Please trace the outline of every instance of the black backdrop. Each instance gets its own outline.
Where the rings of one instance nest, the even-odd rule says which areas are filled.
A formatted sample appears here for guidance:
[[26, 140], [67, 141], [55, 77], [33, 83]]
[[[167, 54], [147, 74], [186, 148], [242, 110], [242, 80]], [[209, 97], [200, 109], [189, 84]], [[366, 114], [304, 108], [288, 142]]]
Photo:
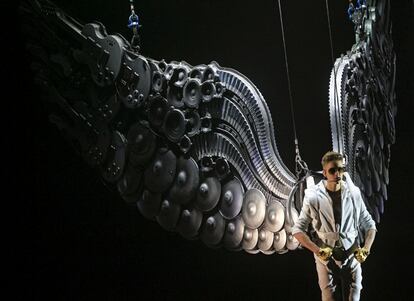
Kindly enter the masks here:
[[[137, 211], [126, 206], [114, 191], [104, 186], [95, 172], [73, 153], [55, 128], [48, 123], [46, 114], [39, 104], [41, 100], [28, 67], [29, 59], [24, 56], [23, 39], [18, 39], [9, 49], [20, 58], [10, 73], [14, 91], [19, 92], [12, 102], [17, 110], [9, 123], [16, 131], [9, 150], [19, 158], [11, 176], [19, 210], [16, 218], [24, 227], [16, 236], [21, 254], [17, 263], [20, 289], [30, 300], [53, 296], [57, 299], [95, 299], [99, 296], [107, 300], [151, 298], [239, 299], [319, 300], [319, 290], [312, 255], [304, 250], [269, 256], [209, 249], [199, 241], [187, 241], [176, 234], [166, 232], [155, 222], [145, 220]], [[277, 1], [214, 1], [210, 0], [136, 1], [136, 6], [141, 22], [142, 54], [157, 59], [184, 60], [193, 65], [216, 61], [222, 66], [234, 68], [247, 76], [261, 91], [271, 109], [279, 151], [286, 165], [293, 171], [294, 146]], [[411, 49], [413, 9], [411, 1], [394, 1], [392, 8], [395, 48], [397, 55], [397, 98], [399, 109], [397, 120], [397, 142], [392, 148], [389, 196], [371, 255], [363, 267], [363, 283], [362, 300], [411, 300], [408, 276], [403, 276], [403, 272], [411, 273], [413, 239], [411, 217], [413, 206], [412, 145], [413, 135], [411, 121], [413, 95], [411, 63]], [[331, 61], [325, 1], [282, 1], [298, 135], [302, 156], [311, 168], [318, 169], [321, 155], [331, 147], [327, 98]], [[129, 1], [62, 1], [56, 1], [66, 12], [84, 22], [97, 20], [105, 23], [108, 33], [119, 32], [129, 39], [131, 35], [126, 25], [129, 14]], [[346, 15], [347, 1], [330, 1], [335, 58], [349, 49], [354, 41], [352, 26]]]

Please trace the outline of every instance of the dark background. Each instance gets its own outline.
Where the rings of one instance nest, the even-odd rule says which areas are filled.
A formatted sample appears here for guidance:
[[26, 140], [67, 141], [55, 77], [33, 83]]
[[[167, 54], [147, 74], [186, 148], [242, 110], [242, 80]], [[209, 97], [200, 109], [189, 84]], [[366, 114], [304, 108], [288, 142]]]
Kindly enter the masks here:
[[[116, 192], [104, 186], [95, 172], [76, 156], [55, 128], [49, 124], [29, 68], [30, 59], [24, 54], [23, 39], [18, 39], [9, 47], [16, 59], [10, 73], [11, 90], [17, 92], [11, 102], [16, 112], [7, 124], [14, 132], [6, 147], [17, 159], [11, 173], [6, 174], [13, 184], [12, 192], [18, 201], [17, 222], [24, 227], [16, 235], [19, 258], [15, 268], [18, 273], [19, 292], [34, 300], [52, 296], [57, 299], [94, 299], [115, 300], [148, 298], [239, 299], [319, 300], [319, 290], [311, 252], [299, 251], [269, 256], [209, 249], [199, 241], [187, 241], [176, 234], [166, 232], [155, 222], [145, 220], [138, 211], [125, 205]], [[261, 91], [271, 109], [279, 151], [286, 165], [293, 171], [294, 145], [277, 1], [214, 1], [210, 0], [152, 1], [135, 1], [141, 24], [142, 54], [157, 59], [184, 61], [194, 65], [216, 61], [222, 66], [234, 68], [248, 77]], [[397, 59], [397, 142], [392, 147], [389, 196], [371, 255], [363, 267], [363, 283], [362, 300], [412, 300], [409, 284], [414, 246], [411, 219], [414, 199], [412, 170], [413, 134], [411, 121], [413, 110], [412, 64], [413, 10], [412, 1], [392, 1], [393, 37]], [[319, 169], [320, 156], [331, 148], [328, 108], [328, 86], [332, 63], [331, 59], [325, 1], [282, 1], [296, 122], [302, 157], [312, 169]], [[131, 35], [126, 25], [129, 14], [129, 1], [61, 1], [56, 2], [69, 14], [86, 23], [95, 20], [103, 22], [109, 33], [119, 32], [129, 39]], [[348, 1], [330, 1], [330, 8], [335, 58], [352, 47], [354, 42], [353, 27], [346, 14]]]

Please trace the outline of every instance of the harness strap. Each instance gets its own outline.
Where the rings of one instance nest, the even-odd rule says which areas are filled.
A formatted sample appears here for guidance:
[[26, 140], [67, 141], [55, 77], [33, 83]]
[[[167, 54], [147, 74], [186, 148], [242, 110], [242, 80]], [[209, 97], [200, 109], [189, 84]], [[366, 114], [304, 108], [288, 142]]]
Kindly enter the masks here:
[[358, 231], [356, 230], [345, 233], [335, 232], [328, 232], [316, 231], [320, 239], [332, 240], [337, 241], [340, 239], [352, 239], [358, 236]]

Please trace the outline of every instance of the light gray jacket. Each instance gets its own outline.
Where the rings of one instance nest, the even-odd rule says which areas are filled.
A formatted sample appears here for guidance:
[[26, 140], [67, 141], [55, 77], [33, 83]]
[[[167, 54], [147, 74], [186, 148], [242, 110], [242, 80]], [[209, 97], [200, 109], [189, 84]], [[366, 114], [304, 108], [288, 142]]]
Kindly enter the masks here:
[[305, 194], [301, 211], [298, 219], [293, 228], [292, 234], [303, 232], [307, 232], [309, 223], [311, 223], [321, 241], [327, 245], [334, 246], [336, 241], [340, 239], [345, 249], [350, 248], [358, 235], [358, 230], [364, 233], [369, 229], [376, 229], [375, 223], [371, 216], [367, 210], [361, 195], [359, 188], [354, 185], [351, 180], [349, 174], [345, 173], [346, 181], [341, 181], [342, 197], [342, 216], [340, 228], [336, 230], [332, 202], [332, 200], [325, 188], [325, 181], [321, 181], [316, 185], [305, 190]]

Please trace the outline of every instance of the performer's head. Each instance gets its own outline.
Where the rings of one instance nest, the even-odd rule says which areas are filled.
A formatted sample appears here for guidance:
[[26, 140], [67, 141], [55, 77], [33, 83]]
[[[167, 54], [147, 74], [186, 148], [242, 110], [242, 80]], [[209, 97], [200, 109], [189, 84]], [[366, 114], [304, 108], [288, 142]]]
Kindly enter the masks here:
[[344, 161], [344, 157], [339, 153], [331, 151], [328, 151], [322, 158], [323, 175], [324, 175], [328, 182], [335, 182], [339, 183], [345, 170]]

